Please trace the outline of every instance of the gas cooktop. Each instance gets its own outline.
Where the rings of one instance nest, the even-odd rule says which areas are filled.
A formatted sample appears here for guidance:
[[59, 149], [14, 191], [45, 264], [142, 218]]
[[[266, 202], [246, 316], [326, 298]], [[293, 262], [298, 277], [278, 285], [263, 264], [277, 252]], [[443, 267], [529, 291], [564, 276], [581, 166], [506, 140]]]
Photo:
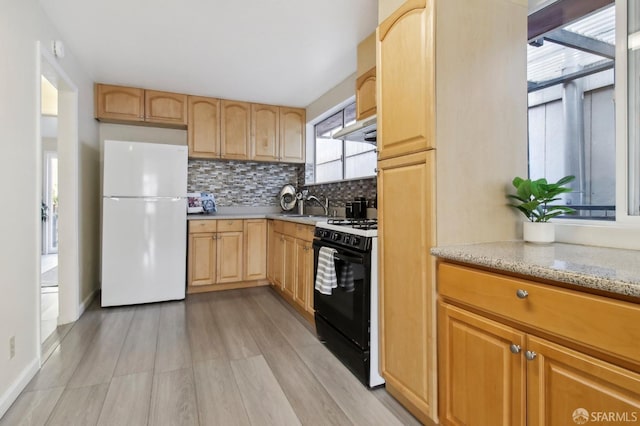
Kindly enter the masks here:
[[367, 237], [377, 237], [377, 219], [355, 219], [350, 218], [346, 219], [328, 219], [327, 222], [320, 222], [316, 223], [316, 228], [319, 228], [337, 231], [347, 234], [356, 235]]

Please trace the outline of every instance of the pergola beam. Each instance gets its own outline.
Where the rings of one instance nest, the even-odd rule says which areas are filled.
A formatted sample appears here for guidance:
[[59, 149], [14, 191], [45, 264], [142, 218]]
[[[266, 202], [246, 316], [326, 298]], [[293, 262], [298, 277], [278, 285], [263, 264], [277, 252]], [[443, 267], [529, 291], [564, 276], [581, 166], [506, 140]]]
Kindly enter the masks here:
[[544, 89], [555, 85], [563, 83], [590, 75], [613, 68], [615, 64], [613, 60], [607, 60], [588, 65], [578, 71], [566, 74], [556, 78], [540, 82], [528, 82], [528, 91], [529, 93]]
[[544, 39], [557, 44], [567, 47], [598, 55], [610, 59], [615, 59], [615, 46], [611, 44], [586, 36], [562, 29], [560, 29], [544, 35]]

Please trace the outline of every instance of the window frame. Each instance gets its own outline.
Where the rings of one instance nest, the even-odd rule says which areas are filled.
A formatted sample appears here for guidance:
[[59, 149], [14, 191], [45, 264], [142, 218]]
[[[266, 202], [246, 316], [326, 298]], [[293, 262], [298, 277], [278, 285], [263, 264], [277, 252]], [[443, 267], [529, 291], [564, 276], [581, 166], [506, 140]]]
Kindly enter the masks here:
[[[368, 153], [368, 151], [351, 155], [346, 155], [346, 144], [344, 140], [342, 141], [342, 154], [340, 160], [342, 163], [342, 179], [319, 182], [316, 181], [317, 162], [316, 155], [316, 125], [339, 112], [345, 109], [356, 101], [355, 95], [329, 109], [307, 125], [307, 139], [309, 142], [307, 145], [307, 152], [313, 152], [312, 158], [307, 157], [306, 165], [313, 165], [313, 182], [308, 182], [305, 172], [305, 186], [323, 185], [377, 178], [377, 172], [371, 175], [351, 178], [344, 178], [346, 170], [346, 158], [353, 158]], [[377, 147], [373, 145], [375, 151]]]
[[615, 221], [564, 218], [560, 220], [554, 220], [556, 231], [556, 242], [627, 249], [640, 250], [640, 216], [629, 216], [629, 186], [630, 182], [628, 158], [629, 152], [628, 127], [628, 62], [627, 58], [628, 50], [628, 25], [627, 0], [615, 0], [616, 35], [616, 62], [614, 71], [615, 81], [615, 136], [616, 182], [615, 186], [616, 216]]

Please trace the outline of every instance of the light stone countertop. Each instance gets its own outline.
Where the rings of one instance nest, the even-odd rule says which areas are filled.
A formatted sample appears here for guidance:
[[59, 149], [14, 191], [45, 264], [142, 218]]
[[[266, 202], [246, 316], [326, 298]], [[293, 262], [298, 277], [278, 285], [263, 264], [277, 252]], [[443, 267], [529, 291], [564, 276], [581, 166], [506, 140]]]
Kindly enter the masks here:
[[326, 221], [329, 218], [322, 216], [299, 216], [294, 214], [274, 213], [216, 213], [212, 214], [187, 214], [187, 220], [216, 220], [235, 219], [239, 220], [246, 219], [273, 219], [282, 220], [309, 225], [314, 225], [318, 222]]
[[555, 281], [606, 292], [640, 298], [640, 251], [556, 243], [540, 245], [515, 241], [510, 241], [438, 247], [431, 249], [431, 254], [444, 259]]

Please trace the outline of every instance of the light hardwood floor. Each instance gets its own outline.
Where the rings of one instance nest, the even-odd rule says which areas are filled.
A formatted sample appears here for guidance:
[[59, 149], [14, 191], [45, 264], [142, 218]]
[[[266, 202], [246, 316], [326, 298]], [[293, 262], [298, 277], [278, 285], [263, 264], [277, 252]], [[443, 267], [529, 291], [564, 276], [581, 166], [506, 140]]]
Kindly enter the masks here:
[[310, 326], [268, 287], [187, 296], [188, 300], [131, 307], [101, 309], [96, 303], [76, 322], [30, 384], [0, 421], [1, 425], [221, 425], [419, 425], [417, 421], [382, 389], [368, 390], [318, 341]]

